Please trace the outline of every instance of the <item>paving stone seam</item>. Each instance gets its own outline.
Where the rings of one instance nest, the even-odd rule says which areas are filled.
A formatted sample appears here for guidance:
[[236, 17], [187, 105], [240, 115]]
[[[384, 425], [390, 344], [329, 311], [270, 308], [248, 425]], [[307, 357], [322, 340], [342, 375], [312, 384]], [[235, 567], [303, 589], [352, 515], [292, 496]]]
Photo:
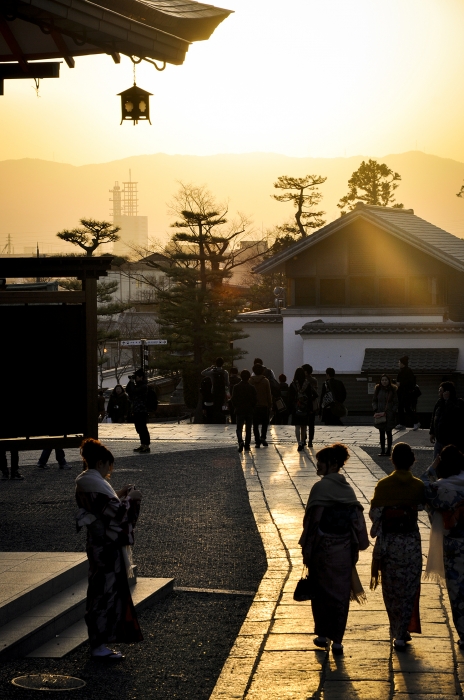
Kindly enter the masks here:
[[[447, 595], [443, 585], [439, 582], [440, 598], [440, 604], [445, 617], [446, 624], [451, 641], [454, 640], [454, 635], [448, 610], [445, 604], [445, 595]], [[462, 697], [463, 693], [460, 684], [458, 670], [458, 662], [456, 650], [456, 646], [453, 642], [451, 646], [454, 665], [453, 672], [455, 682], [456, 694]]]
[[245, 699], [251, 686], [255, 674], [257, 669], [270, 634], [271, 634], [275, 621], [275, 612], [282, 598], [284, 588], [289, 578], [293, 568], [291, 557], [287, 547], [283, 539], [278, 526], [274, 519], [271, 508], [267, 499], [263, 483], [259, 474], [259, 469], [256, 464], [254, 454], [252, 454], [252, 461], [256, 476], [260, 484], [263, 499], [274, 527], [286, 556], [288, 565], [286, 574], [282, 577], [281, 582], [280, 591], [274, 603], [269, 625], [266, 633], [263, 638], [244, 692], [243, 698]]
[[[282, 455], [277, 446], [276, 445], [275, 449], [280, 459], [282, 465], [299, 498], [304, 511], [307, 505], [302, 498], [300, 493], [291, 475], [286, 466]], [[308, 460], [315, 466], [311, 458]]]
[[[238, 643], [243, 635], [241, 629], [225, 663], [211, 695], [209, 700], [218, 700], [222, 698], [245, 698], [255, 673], [274, 622], [275, 611], [282, 597], [284, 587], [290, 575], [292, 568], [291, 559], [275, 522], [268, 502], [266, 498], [263, 484], [259, 476], [253, 454], [250, 454], [254, 474], [246, 474], [250, 464], [246, 456], [241, 461], [249, 496], [251, 495], [248, 487], [251, 481], [255, 480], [259, 483], [260, 491], [253, 491], [253, 495], [260, 493], [262, 501], [266, 509], [269, 521], [274, 526], [273, 533], [278, 540], [285, 554], [288, 565], [287, 570], [281, 578], [279, 594], [273, 602], [273, 607], [268, 626], [249, 670], [242, 676], [235, 680], [228, 677], [231, 673], [228, 667], [233, 665], [234, 649], [238, 648]], [[269, 561], [273, 552], [269, 547], [269, 542], [268, 538], [269, 532], [257, 516], [258, 510], [250, 498], [250, 503], [258, 530], [262, 538], [268, 562], [268, 568], [260, 584], [260, 588], [272, 579], [268, 576], [269, 568]], [[259, 601], [259, 589], [251, 605], [246, 618], [242, 626], [244, 629], [253, 616], [255, 603]], [[237, 652], [237, 657], [241, 656]]]

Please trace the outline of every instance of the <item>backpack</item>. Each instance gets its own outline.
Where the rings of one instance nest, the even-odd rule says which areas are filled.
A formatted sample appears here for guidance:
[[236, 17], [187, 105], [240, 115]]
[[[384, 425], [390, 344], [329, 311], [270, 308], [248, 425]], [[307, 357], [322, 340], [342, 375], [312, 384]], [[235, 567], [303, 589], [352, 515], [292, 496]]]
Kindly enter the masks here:
[[158, 404], [158, 400], [155, 387], [150, 386], [148, 387], [147, 396], [147, 407], [148, 411], [152, 411], [153, 412], [157, 410]]
[[200, 391], [204, 401], [210, 401], [212, 398], [212, 382], [210, 377], [204, 377], [201, 382]]
[[312, 406], [310, 406], [308, 397], [305, 392], [307, 387], [306, 386], [304, 390], [296, 384], [297, 396], [295, 407], [295, 414], [298, 416], [305, 416], [312, 411]]
[[214, 369], [212, 375], [213, 388], [212, 392], [214, 397], [219, 401], [224, 402], [226, 393], [226, 388], [224, 374], [224, 370], [220, 369]]

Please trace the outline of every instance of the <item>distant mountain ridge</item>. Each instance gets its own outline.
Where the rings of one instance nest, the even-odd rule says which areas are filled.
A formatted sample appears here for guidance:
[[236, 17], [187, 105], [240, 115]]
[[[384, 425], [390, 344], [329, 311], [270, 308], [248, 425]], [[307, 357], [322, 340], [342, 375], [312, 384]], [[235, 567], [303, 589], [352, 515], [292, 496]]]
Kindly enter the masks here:
[[[229, 218], [237, 211], [245, 212], [254, 222], [256, 239], [261, 236], [261, 231], [283, 222], [293, 215], [292, 206], [272, 200], [273, 184], [280, 175], [302, 176], [309, 173], [327, 176], [327, 182], [320, 187], [324, 197], [322, 204], [328, 222], [341, 215], [336, 204], [347, 191], [347, 182], [352, 173], [367, 156], [355, 156], [348, 158], [298, 158], [270, 153], [223, 154], [209, 156], [170, 155], [159, 153], [151, 155], [136, 156], [106, 163], [79, 166], [34, 159], [0, 161], [0, 253], [4, 248], [9, 233], [16, 253], [23, 253], [25, 247], [33, 247], [38, 242], [54, 251], [71, 249], [56, 238], [56, 231], [76, 226], [80, 217], [110, 219], [110, 190], [116, 180], [121, 182], [129, 179], [129, 169], [133, 180], [139, 183], [139, 215], [148, 215], [150, 235], [164, 241], [169, 234], [173, 217], [167, 213], [167, 203], [178, 188], [179, 181], [208, 186], [219, 201], [229, 201]], [[464, 239], [464, 200], [455, 197], [464, 181], [464, 163], [415, 151], [376, 158], [402, 175], [402, 181], [396, 193], [396, 199], [419, 216]]]

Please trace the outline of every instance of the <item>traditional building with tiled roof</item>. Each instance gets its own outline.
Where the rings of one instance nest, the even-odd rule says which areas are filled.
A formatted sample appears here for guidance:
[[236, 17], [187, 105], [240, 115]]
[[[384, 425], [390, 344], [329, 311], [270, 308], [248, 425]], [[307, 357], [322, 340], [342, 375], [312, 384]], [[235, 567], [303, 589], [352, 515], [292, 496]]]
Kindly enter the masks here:
[[398, 358], [408, 353], [422, 390], [418, 408], [421, 413], [430, 412], [435, 402], [439, 383], [445, 378], [453, 378], [461, 395], [464, 389], [464, 241], [415, 215], [413, 210], [373, 206], [358, 203], [354, 209], [256, 267], [255, 273], [285, 272], [287, 282], [286, 297], [283, 310], [269, 309], [241, 314], [237, 320], [250, 337], [239, 344], [249, 353], [242, 362], [245, 367], [259, 353], [267, 365], [291, 378], [297, 366], [309, 362], [317, 375], [324, 375], [326, 367], [331, 366], [345, 383], [348, 393], [347, 405], [351, 413], [365, 413], [370, 410], [373, 388], [383, 370], [396, 377]]

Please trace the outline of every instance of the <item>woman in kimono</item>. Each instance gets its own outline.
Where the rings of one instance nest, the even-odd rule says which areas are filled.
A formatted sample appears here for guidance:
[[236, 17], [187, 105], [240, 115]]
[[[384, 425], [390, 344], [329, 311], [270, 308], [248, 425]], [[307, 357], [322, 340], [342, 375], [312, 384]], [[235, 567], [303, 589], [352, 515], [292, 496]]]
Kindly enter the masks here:
[[371, 536], [377, 538], [373, 553], [371, 583], [370, 588], [374, 591], [381, 579], [383, 597], [390, 623], [390, 628], [396, 650], [403, 651], [411, 638], [410, 633], [421, 633], [419, 609], [420, 584], [422, 568], [421, 540], [417, 522], [419, 509], [424, 509], [425, 493], [422, 481], [414, 477], [410, 470], [415, 460], [414, 452], [407, 443], [398, 443], [393, 449], [391, 460], [395, 470], [388, 476], [380, 480], [375, 489], [369, 516], [372, 521]]
[[336, 655], [343, 654], [343, 640], [351, 598], [361, 602], [366, 598], [355, 568], [360, 550], [366, 549], [369, 545], [363, 510], [346, 478], [339, 472], [349, 457], [348, 448], [342, 444], [334, 444], [317, 452], [317, 474], [323, 478], [311, 488], [303, 522], [303, 533], [299, 542], [302, 548], [303, 562], [308, 567], [311, 592], [311, 601], [316, 637], [314, 641], [315, 646], [326, 647], [332, 639], [332, 652]]
[[129, 588], [129, 578], [133, 576], [130, 549], [134, 542], [134, 530], [140, 507], [141, 493], [128, 484], [116, 493], [108, 481], [113, 470], [114, 458], [110, 451], [97, 440], [89, 438], [82, 443], [81, 452], [84, 463], [84, 470], [76, 479], [76, 498], [79, 509], [76, 517], [77, 531], [87, 525], [87, 554], [89, 561], [89, 578], [85, 619], [88, 629], [92, 657], [110, 661], [123, 659], [122, 654], [109, 648], [107, 644], [137, 642], [143, 639], [136, 615]]
[[443, 449], [432, 465], [424, 474], [426, 502], [432, 521], [429, 550], [425, 575], [426, 579], [446, 581], [452, 611], [453, 621], [459, 637], [458, 646], [464, 650], [464, 455], [452, 444]]

